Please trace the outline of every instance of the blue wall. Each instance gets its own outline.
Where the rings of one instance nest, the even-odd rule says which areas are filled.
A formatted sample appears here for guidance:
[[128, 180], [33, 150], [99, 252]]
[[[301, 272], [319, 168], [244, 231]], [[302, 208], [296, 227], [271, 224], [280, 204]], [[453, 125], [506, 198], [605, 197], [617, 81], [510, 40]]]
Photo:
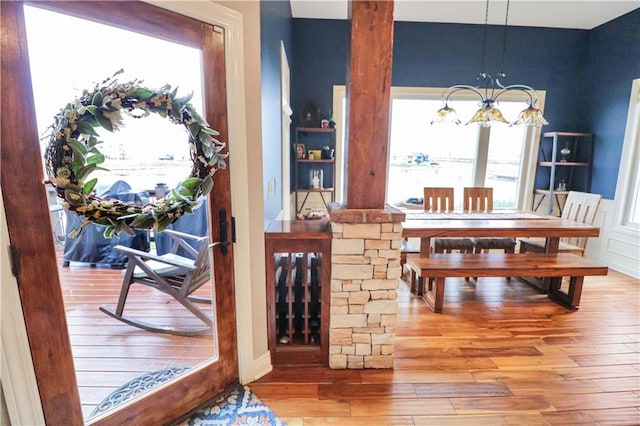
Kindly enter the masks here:
[[292, 118], [294, 126], [300, 123], [300, 112], [308, 100], [320, 108], [321, 119], [331, 113], [332, 105], [333, 85], [345, 85], [347, 49], [349, 43], [347, 21], [343, 20], [327, 20], [293, 19], [293, 34], [294, 40], [291, 84], [292, 88], [291, 101], [294, 114]]
[[[542, 28], [510, 27], [508, 31], [504, 70], [507, 84], [528, 84], [537, 89], [547, 90], [547, 102], [545, 108], [545, 116], [553, 125], [553, 129], [576, 130], [581, 102], [574, 96], [582, 86], [579, 76], [584, 65], [588, 35], [588, 31]], [[480, 72], [483, 25], [474, 25], [397, 22], [394, 29], [392, 84], [396, 86], [419, 86], [446, 87], [457, 83], [476, 84], [476, 75]], [[294, 19], [294, 76], [292, 80], [292, 105], [300, 109], [307, 99], [317, 103], [321, 110], [330, 110], [332, 99], [332, 84], [346, 84], [346, 55], [348, 40], [348, 25], [346, 21], [328, 20]], [[500, 66], [502, 26], [489, 26], [485, 70], [490, 73], [498, 71]]]
[[292, 18], [289, 0], [272, 0], [260, 2], [261, 67], [262, 121], [262, 131], [263, 181], [266, 187], [266, 183], [277, 176], [276, 193], [269, 198], [265, 189], [264, 194], [264, 205], [265, 223], [275, 219], [281, 210], [282, 206], [281, 179], [282, 172], [281, 141], [281, 92], [280, 69], [280, 42], [284, 42], [288, 63], [292, 64]]
[[597, 27], [590, 32], [589, 36], [584, 87], [584, 103], [587, 108], [585, 113], [584, 126], [595, 136], [594, 162], [592, 180], [592, 192], [601, 193], [605, 199], [614, 199], [621, 153], [623, 145], [632, 83], [633, 79], [640, 78], [640, 8], [615, 20]]
[[[551, 124], [544, 127], [543, 131], [591, 131], [595, 133], [596, 163], [600, 161], [601, 150], [614, 157], [610, 168], [598, 166], [594, 169], [592, 191], [602, 193], [605, 198], [613, 198], [628, 102], [631, 79], [639, 76], [637, 55], [640, 50], [638, 35], [640, 9], [591, 31], [525, 27], [508, 27], [504, 70], [507, 84], [526, 84], [540, 90], [546, 90], [545, 116]], [[393, 86], [448, 86], [459, 83], [474, 84], [476, 75], [480, 70], [483, 26], [475, 25], [396, 22], [394, 30]], [[330, 112], [332, 103], [332, 85], [345, 84], [348, 40], [348, 22], [336, 20], [293, 19], [292, 105], [294, 109], [294, 125], [299, 119], [297, 114], [307, 100], [316, 103], [322, 112]], [[484, 69], [490, 73], [499, 70], [502, 47], [500, 26], [490, 26], [488, 34], [488, 46]], [[608, 116], [596, 120], [601, 114], [588, 105], [594, 95], [593, 86], [604, 82], [597, 98], [607, 97], [606, 109], [616, 106], [625, 110], [614, 117]], [[620, 127], [619, 134], [608, 136], [614, 127]], [[600, 73], [609, 73], [604, 80]], [[616, 74], [607, 70], [614, 67]]]

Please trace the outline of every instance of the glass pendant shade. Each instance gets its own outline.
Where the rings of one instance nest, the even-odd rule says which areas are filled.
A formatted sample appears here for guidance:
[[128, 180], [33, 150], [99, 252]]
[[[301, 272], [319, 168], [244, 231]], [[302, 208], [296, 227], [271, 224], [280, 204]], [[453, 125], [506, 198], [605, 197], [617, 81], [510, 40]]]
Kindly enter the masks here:
[[450, 108], [446, 103], [445, 106], [437, 111], [435, 120], [431, 121], [431, 125], [441, 123], [452, 123], [458, 125], [462, 122], [458, 119], [456, 111], [452, 108]]
[[497, 122], [508, 123], [508, 121], [503, 117], [502, 112], [498, 109], [489, 105], [485, 105], [477, 111], [473, 116], [466, 124], [476, 123], [483, 127], [490, 127], [493, 122]]
[[543, 126], [549, 124], [543, 116], [541, 111], [529, 104], [529, 107], [522, 111], [520, 113], [518, 117], [510, 126], [523, 124], [539, 128]]
[[[535, 107], [538, 101], [538, 96], [533, 88], [524, 84], [503, 85], [501, 81], [506, 78], [506, 74], [501, 69], [498, 73], [492, 74], [485, 72], [485, 53], [487, 49], [487, 32], [489, 12], [489, 0], [486, 0], [484, 27], [484, 35], [482, 43], [482, 54], [481, 71], [476, 78], [481, 82], [476, 86], [461, 84], [456, 84], [445, 90], [441, 97], [444, 107], [437, 111], [437, 116], [431, 123], [432, 125], [447, 122], [461, 124], [454, 110], [448, 106], [451, 96], [460, 91], [469, 91], [480, 97], [481, 107], [466, 124], [476, 123], [483, 127], [489, 127], [494, 123], [509, 123], [504, 117], [499, 109], [494, 107], [500, 96], [511, 91], [518, 91], [527, 96], [528, 100], [528, 107], [520, 113], [515, 121], [511, 125], [524, 125], [532, 127], [540, 127], [549, 124], [544, 118], [541, 111]], [[502, 46], [502, 66], [505, 62], [506, 42], [510, 0], [506, 0], [506, 4]]]

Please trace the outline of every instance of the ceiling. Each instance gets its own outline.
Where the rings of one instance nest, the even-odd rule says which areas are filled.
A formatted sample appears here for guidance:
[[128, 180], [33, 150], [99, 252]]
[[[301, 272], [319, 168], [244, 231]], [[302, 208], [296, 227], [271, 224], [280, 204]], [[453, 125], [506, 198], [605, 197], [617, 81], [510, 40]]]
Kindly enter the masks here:
[[[607, 1], [581, 0], [548, 1], [543, 0], [511, 0], [509, 6], [508, 25], [581, 29], [591, 29], [640, 7], [640, 0]], [[486, 2], [482, 0], [395, 0], [394, 11], [395, 21], [484, 24]], [[293, 18], [347, 19], [347, 0], [290, 0]], [[492, 0], [489, 5], [489, 23], [503, 25], [507, 0]]]

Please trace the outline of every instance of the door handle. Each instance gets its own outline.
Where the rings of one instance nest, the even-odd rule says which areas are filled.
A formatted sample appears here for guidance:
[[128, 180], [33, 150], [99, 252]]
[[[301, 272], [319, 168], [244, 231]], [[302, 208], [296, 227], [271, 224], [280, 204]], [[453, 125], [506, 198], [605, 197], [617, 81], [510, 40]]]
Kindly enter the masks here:
[[222, 254], [228, 254], [228, 247], [231, 243], [228, 238], [228, 228], [227, 213], [226, 209], [221, 209], [218, 211], [219, 221], [219, 241], [212, 244], [211, 243], [211, 247], [220, 246], [220, 250]]

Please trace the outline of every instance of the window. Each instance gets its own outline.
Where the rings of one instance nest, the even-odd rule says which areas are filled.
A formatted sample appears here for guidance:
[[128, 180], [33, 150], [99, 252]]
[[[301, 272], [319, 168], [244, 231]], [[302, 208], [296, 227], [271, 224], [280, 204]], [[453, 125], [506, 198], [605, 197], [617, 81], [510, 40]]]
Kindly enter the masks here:
[[[387, 185], [387, 202], [393, 204], [412, 198], [422, 198], [422, 188], [426, 186], [454, 186], [456, 193], [456, 200], [461, 208], [462, 190], [464, 186], [490, 186], [494, 188], [494, 208], [523, 208], [530, 205], [539, 131], [522, 126], [495, 125], [490, 128], [481, 128], [476, 125], [444, 125], [431, 126], [430, 121], [442, 104], [440, 98], [444, 88], [420, 88], [392, 87], [391, 95], [390, 145], [389, 149]], [[505, 93], [501, 98], [499, 107], [505, 116], [514, 119], [526, 105], [520, 93]], [[451, 103], [461, 119], [471, 117], [478, 108], [477, 96], [466, 97], [461, 93]], [[334, 110], [344, 114], [344, 108], [337, 107], [344, 103], [344, 90], [334, 87]], [[336, 117], [338, 125], [338, 146], [343, 139], [344, 115]], [[544, 93], [539, 93], [539, 107], [544, 109]]]
[[[125, 72], [117, 77], [118, 81], [124, 82], [138, 78], [143, 81], [142, 85], [156, 89], [168, 83], [178, 88], [178, 95], [194, 94], [191, 102], [199, 112], [204, 113], [202, 98], [201, 53], [198, 49], [30, 6], [25, 6], [25, 16], [38, 128], [41, 135], [45, 135], [55, 116], [64, 105], [80, 95], [83, 89], [92, 89], [96, 83], [113, 74], [122, 67]], [[125, 180], [136, 190], [151, 190], [160, 182], [172, 187], [189, 175], [192, 166], [187, 143], [188, 137], [183, 126], [175, 125], [155, 113], [140, 121], [124, 114], [122, 130], [114, 133], [104, 130], [97, 130], [103, 143], [99, 150], [107, 157], [103, 165], [109, 172], [96, 172], [91, 176], [98, 178], [98, 193], [108, 188], [117, 180]], [[108, 40], [100, 47], [116, 49], [118, 54], [91, 54], [91, 60], [84, 65], [79, 62], [68, 66], [60, 66], [60, 49], [55, 46], [63, 46], [71, 41], [76, 52], [95, 52], [96, 46], [95, 39]], [[73, 27], [73, 34], [90, 34], [93, 36], [79, 37], [56, 29]], [[49, 139], [43, 139], [42, 148], [46, 147]]]
[[633, 81], [623, 149], [621, 157], [620, 169], [617, 182], [615, 199], [618, 222], [621, 226], [635, 233], [640, 229], [640, 78]]

